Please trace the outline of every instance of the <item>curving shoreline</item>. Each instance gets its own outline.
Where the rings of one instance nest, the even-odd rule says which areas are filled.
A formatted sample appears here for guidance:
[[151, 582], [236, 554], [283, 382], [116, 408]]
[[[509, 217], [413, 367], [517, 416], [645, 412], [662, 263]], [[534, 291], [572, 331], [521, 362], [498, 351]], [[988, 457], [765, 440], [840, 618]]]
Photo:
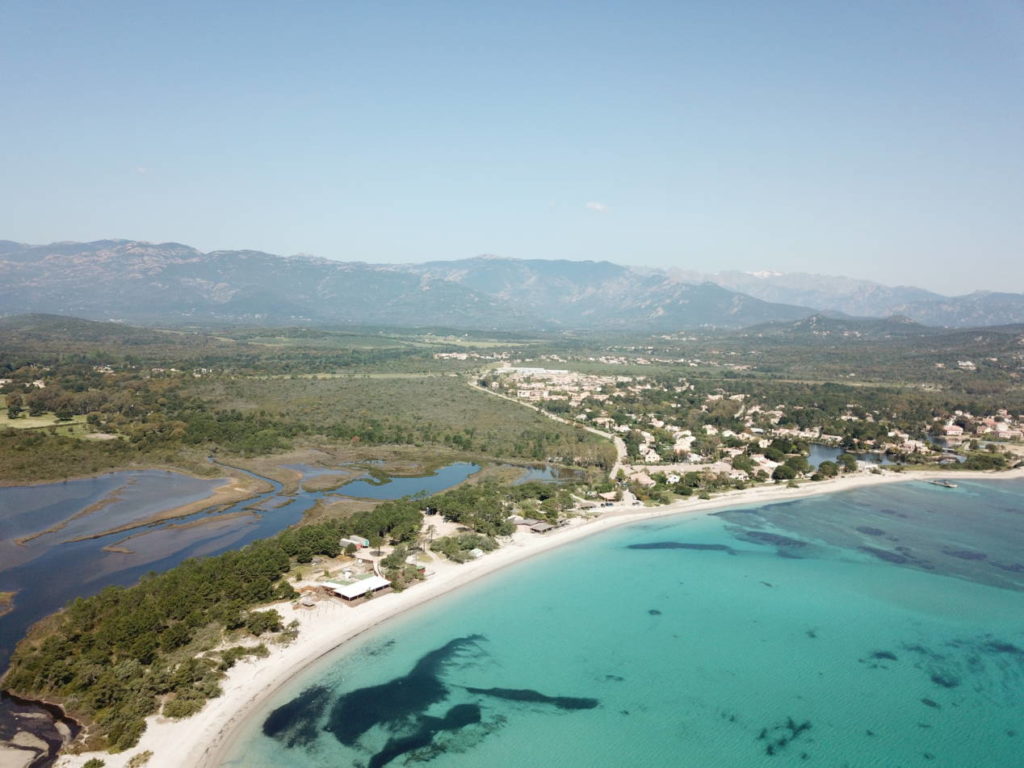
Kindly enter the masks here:
[[[199, 714], [178, 722], [155, 715], [147, 719], [147, 728], [138, 746], [121, 754], [93, 753], [62, 757], [57, 764], [62, 768], [79, 768], [91, 757], [101, 757], [110, 768], [122, 768], [136, 753], [152, 751], [149, 768], [176, 768], [183, 765], [211, 768], [219, 768], [240, 730], [263, 702], [301, 671], [354, 638], [396, 616], [514, 564], [603, 531], [631, 523], [680, 514], [703, 514], [722, 508], [790, 500], [875, 485], [935, 478], [937, 473], [887, 473], [877, 474], [862, 473], [791, 488], [777, 484], [728, 493], [708, 500], [687, 500], [656, 508], [639, 508], [621, 505], [606, 509], [600, 517], [573, 520], [570, 525], [543, 535], [518, 532], [509, 543], [482, 558], [460, 565], [446, 562], [434, 564], [437, 572], [426, 581], [400, 593], [387, 594], [354, 608], [334, 603], [320, 603], [315, 610], [294, 610], [289, 603], [274, 604], [288, 622], [295, 617], [300, 623], [300, 637], [287, 647], [274, 647], [269, 658], [238, 663], [222, 682], [223, 695], [209, 702]], [[1001, 472], [951, 472], [952, 477], [967, 479], [1024, 479], [1024, 469]]]

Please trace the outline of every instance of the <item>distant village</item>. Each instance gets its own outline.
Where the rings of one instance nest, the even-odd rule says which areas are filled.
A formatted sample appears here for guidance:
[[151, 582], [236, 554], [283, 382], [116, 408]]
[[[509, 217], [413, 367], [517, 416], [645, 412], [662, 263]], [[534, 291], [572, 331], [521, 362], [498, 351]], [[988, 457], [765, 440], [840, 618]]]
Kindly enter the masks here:
[[961, 410], [911, 427], [898, 428], [884, 423], [879, 414], [866, 412], [853, 402], [828, 423], [810, 424], [792, 417], [799, 406], [755, 402], [752, 396], [721, 391], [696, 396], [694, 385], [681, 378], [671, 386], [643, 375], [595, 375], [554, 368], [517, 366], [507, 363], [490, 371], [484, 381], [486, 387], [585, 426], [621, 437], [628, 451], [627, 479], [642, 486], [654, 486], [652, 475], [663, 474], [661, 481], [673, 486], [688, 472], [713, 473], [735, 481], [761, 480], [773, 477], [785, 458], [769, 448], [775, 443], [816, 445], [818, 453], [834, 460], [849, 451], [866, 463], [896, 460], [908, 463], [956, 463], [964, 459], [956, 454], [958, 447], [978, 447], [978, 442], [1024, 440], [1024, 416], [1000, 409], [991, 414], [976, 415]]

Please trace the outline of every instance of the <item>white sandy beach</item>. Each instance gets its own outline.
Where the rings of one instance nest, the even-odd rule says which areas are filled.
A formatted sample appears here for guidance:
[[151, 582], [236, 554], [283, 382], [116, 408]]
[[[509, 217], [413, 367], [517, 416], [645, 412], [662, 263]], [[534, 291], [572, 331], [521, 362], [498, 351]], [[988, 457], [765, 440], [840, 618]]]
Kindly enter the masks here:
[[138, 746], [121, 754], [92, 753], [62, 757], [58, 768], [79, 768], [91, 757], [100, 757], [109, 768], [123, 768], [132, 757], [148, 750], [154, 754], [146, 764], [149, 768], [213, 768], [219, 766], [238, 726], [268, 697], [311, 663], [365, 631], [405, 611], [518, 562], [602, 531], [629, 523], [678, 514], [700, 514], [726, 507], [774, 502], [887, 483], [940, 478], [969, 479], [1024, 479], [1024, 468], [1007, 472], [895, 473], [862, 473], [790, 488], [779, 484], [723, 494], [707, 501], [691, 499], [656, 508], [619, 505], [603, 509], [600, 517], [573, 520], [569, 525], [542, 535], [521, 531], [498, 550], [463, 565], [445, 562], [432, 565], [436, 572], [425, 581], [403, 592], [382, 595], [354, 608], [332, 601], [323, 601], [313, 608], [294, 609], [290, 603], [274, 604], [287, 622], [296, 619], [301, 623], [298, 639], [286, 647], [273, 646], [269, 658], [239, 662], [222, 682], [223, 695], [207, 704], [201, 712], [187, 720], [175, 721], [158, 716], [149, 717], [147, 728]]

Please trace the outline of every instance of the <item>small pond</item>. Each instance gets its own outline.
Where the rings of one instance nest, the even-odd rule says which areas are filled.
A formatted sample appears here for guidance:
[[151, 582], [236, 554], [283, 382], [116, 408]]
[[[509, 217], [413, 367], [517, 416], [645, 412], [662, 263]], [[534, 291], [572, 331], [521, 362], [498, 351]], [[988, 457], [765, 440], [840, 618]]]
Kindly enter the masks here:
[[[836, 461], [839, 455], [847, 451], [841, 448], [817, 444], [811, 444], [809, 448], [809, 455], [808, 460], [811, 465], [816, 468], [824, 461]], [[852, 453], [859, 461], [877, 464], [883, 466], [898, 464], [889, 455], [870, 452]]]
[[411, 477], [398, 477], [367, 473], [363, 476], [342, 485], [332, 492], [333, 495], [381, 500], [392, 500], [420, 493], [431, 495], [455, 486], [480, 470], [480, 466], [472, 463], [458, 462], [443, 467], [428, 475]]

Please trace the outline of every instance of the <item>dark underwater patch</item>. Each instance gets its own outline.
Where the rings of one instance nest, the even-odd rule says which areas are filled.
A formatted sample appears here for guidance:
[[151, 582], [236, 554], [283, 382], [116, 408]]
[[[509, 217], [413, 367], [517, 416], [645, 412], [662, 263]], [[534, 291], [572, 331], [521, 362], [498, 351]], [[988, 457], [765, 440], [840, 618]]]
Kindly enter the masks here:
[[376, 726], [397, 726], [407, 719], [418, 715], [434, 704], [447, 698], [449, 691], [439, 677], [443, 669], [460, 651], [475, 646], [482, 636], [472, 635], [454, 639], [443, 646], [424, 655], [407, 675], [382, 684], [354, 690], [339, 697], [332, 708], [326, 728], [343, 744], [351, 747], [365, 733]]
[[881, 536], [885, 535], [885, 531], [881, 529], [873, 527], [867, 526], [858, 526], [855, 530], [866, 535], [875, 536]]
[[904, 644], [903, 648], [908, 651], [916, 654], [936, 659], [941, 659], [943, 656], [919, 644]]
[[958, 687], [961, 683], [960, 679], [953, 675], [941, 672], [936, 672], [929, 675], [932, 682], [941, 687], [950, 689]]
[[480, 723], [482, 719], [480, 707], [474, 704], [461, 704], [452, 707], [443, 717], [420, 716], [417, 730], [408, 736], [389, 740], [380, 752], [373, 755], [369, 761], [367, 768], [381, 768], [400, 756], [432, 744], [435, 736], [442, 732], [458, 730], [467, 726]]
[[1024, 573], [1024, 563], [1002, 563], [994, 561], [990, 561], [991, 565], [1002, 570], [1014, 573]]
[[467, 687], [466, 690], [470, 693], [512, 701], [535, 703], [550, 704], [564, 710], [575, 710], [592, 709], [598, 706], [598, 700], [591, 698], [570, 697], [562, 696], [549, 696], [532, 689], [482, 688]]
[[945, 548], [941, 550], [945, 555], [963, 560], [974, 561], [986, 560], [989, 556], [985, 553], [963, 549], [957, 549]]
[[[812, 728], [811, 721], [797, 722], [789, 716], [783, 724], [762, 728], [756, 740], [765, 742], [765, 755], [776, 756], [790, 744]], [[808, 759], [802, 756], [803, 759]]]
[[906, 564], [912, 561], [909, 557], [887, 550], [866, 546], [860, 546], [859, 550], [872, 555], [877, 558], [886, 562], [897, 564]]
[[903, 650], [921, 657], [929, 659], [933, 662], [943, 662], [947, 659], [945, 655], [918, 643], [903, 643]]
[[[430, 707], [448, 698], [451, 689], [441, 678], [450, 663], [461, 657], [468, 649], [482, 655], [477, 643], [484, 638], [478, 634], [457, 638], [423, 655], [408, 673], [382, 684], [353, 690], [338, 697], [330, 709], [325, 728], [340, 742], [349, 747], [358, 747], [362, 736], [376, 727], [390, 735], [383, 748], [371, 757], [365, 768], [381, 768], [404, 755], [420, 750], [425, 751], [408, 759], [427, 759], [442, 754], [451, 747], [433, 740], [441, 732], [454, 732], [466, 727], [483, 723], [482, 707], [475, 703], [452, 706], [442, 718], [425, 714]], [[264, 724], [264, 733], [285, 743], [290, 747], [306, 745], [316, 739], [316, 726], [329, 701], [329, 691], [322, 686], [307, 691], [273, 712]], [[597, 699], [546, 695], [531, 689], [465, 688], [470, 693], [513, 701], [547, 704], [566, 710], [592, 709], [598, 705]], [[482, 725], [485, 733], [505, 722], [500, 714], [493, 723]]]
[[662, 615], [662, 611], [653, 608], [648, 610], [648, 614], [652, 616], [658, 616]]
[[776, 555], [783, 559], [788, 559], [799, 560], [804, 558], [792, 549], [784, 548], [778, 548], [776, 551]]
[[937, 702], [929, 698], [920, 698], [921, 703], [931, 708], [937, 709], [941, 709], [941, 705]]
[[272, 711], [265, 720], [262, 726], [263, 735], [279, 740], [290, 748], [308, 746], [316, 740], [318, 733], [317, 723], [328, 703], [330, 694], [329, 690], [323, 686], [315, 686], [307, 689], [298, 696]]
[[808, 546], [808, 542], [781, 535], [763, 531], [750, 530], [741, 532], [737, 537], [754, 543], [780, 547], [802, 548]]
[[871, 653], [865, 658], [858, 659], [859, 663], [867, 665], [869, 669], [879, 669], [886, 670], [890, 668], [885, 662], [895, 662], [899, 660], [896, 654], [887, 650], [876, 650]]
[[367, 656], [374, 657], [383, 655], [391, 651], [396, 644], [395, 640], [391, 639], [370, 648], [365, 652]]
[[627, 545], [627, 549], [644, 550], [675, 549], [680, 549], [700, 551], [724, 551], [731, 555], [737, 554], [734, 549], [726, 545], [720, 544], [713, 544], [693, 543], [669, 541], [636, 544]]
[[889, 515], [902, 518], [908, 518], [908, 515], [898, 510], [890, 508], [882, 508], [877, 511], [883, 514]]
[[1000, 641], [987, 641], [983, 646], [985, 650], [996, 653], [1001, 653], [1017, 655], [1024, 655], [1024, 650], [1014, 644]]

